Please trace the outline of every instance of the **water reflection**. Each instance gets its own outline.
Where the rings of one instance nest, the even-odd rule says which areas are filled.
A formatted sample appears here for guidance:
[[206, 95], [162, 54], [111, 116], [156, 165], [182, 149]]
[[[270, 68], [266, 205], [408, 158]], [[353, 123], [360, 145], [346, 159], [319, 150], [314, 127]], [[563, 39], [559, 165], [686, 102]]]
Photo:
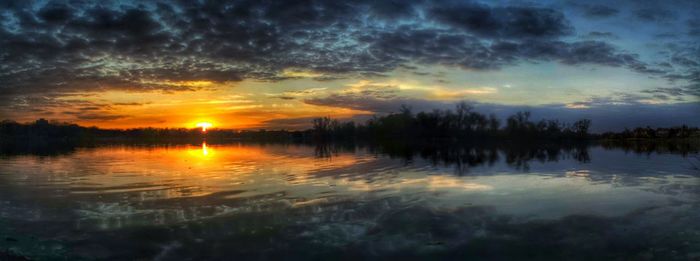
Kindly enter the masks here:
[[[54, 259], [60, 257], [130, 259], [163, 257], [201, 259], [240, 258], [330, 258], [339, 254], [360, 258], [420, 257], [425, 256], [521, 259], [539, 250], [547, 258], [568, 258], [579, 254], [592, 259], [608, 258], [639, 259], [638, 253], [669, 257], [676, 251], [678, 259], [685, 259], [700, 248], [700, 224], [692, 221], [699, 218], [700, 174], [693, 166], [698, 150], [693, 146], [642, 145], [625, 148], [616, 145], [562, 144], [491, 144], [452, 146], [415, 146], [403, 144], [368, 145], [364, 144], [202, 144], [145, 146], [119, 145], [74, 148], [68, 152], [52, 153], [7, 149], [0, 159], [0, 233], [18, 240], [0, 242], [0, 250], [11, 248], [36, 258]], [[554, 247], [560, 252], [545, 252]], [[670, 234], [672, 239], [659, 240]]]
[[207, 157], [209, 153], [207, 147], [206, 142], [203, 142], [202, 145], [202, 155], [206, 157], [206, 155]]
[[[564, 159], [571, 159], [584, 163], [591, 161], [588, 150], [592, 145], [585, 143], [548, 144], [497, 143], [499, 144], [470, 144], [454, 145], [438, 144], [426, 145], [404, 144], [389, 144], [358, 146], [351, 144], [315, 144], [315, 156], [321, 158], [331, 158], [343, 152], [353, 153], [358, 149], [365, 149], [372, 153], [379, 155], [386, 155], [392, 158], [402, 159], [407, 164], [414, 162], [416, 158], [428, 161], [434, 165], [444, 165], [453, 166], [456, 173], [461, 175], [468, 173], [470, 168], [486, 165], [491, 166], [502, 160], [508, 165], [519, 171], [529, 171], [530, 163], [534, 161], [541, 163], [548, 162], [554, 162]], [[616, 147], [608, 147], [609, 150]]]

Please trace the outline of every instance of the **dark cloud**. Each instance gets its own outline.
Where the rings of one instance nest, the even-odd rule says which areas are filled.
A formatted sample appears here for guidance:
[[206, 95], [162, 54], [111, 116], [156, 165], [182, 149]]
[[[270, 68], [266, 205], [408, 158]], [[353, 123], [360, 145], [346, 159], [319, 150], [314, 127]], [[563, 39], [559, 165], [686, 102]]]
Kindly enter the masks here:
[[40, 10], [37, 14], [39, 18], [46, 22], [58, 24], [67, 21], [72, 18], [75, 11], [65, 5], [47, 5]]
[[120, 103], [115, 103], [112, 105], [121, 106], [140, 106], [144, 105], [144, 103], [132, 102], [118, 102]]
[[654, 98], [647, 95], [627, 93], [617, 92], [607, 96], [593, 96], [583, 101], [574, 102], [566, 105], [576, 108], [577, 107], [603, 107], [617, 105], [640, 105], [645, 104], [645, 100], [652, 98]]
[[59, 117], [68, 115], [81, 120], [113, 120], [126, 118], [129, 116], [119, 114], [119, 109], [114, 106], [135, 106], [142, 105], [142, 103], [115, 103], [97, 102], [74, 98], [66, 98], [58, 93], [53, 95], [28, 95], [16, 96], [6, 101], [5, 106], [0, 106], [0, 115], [8, 115], [11, 113], [18, 113], [20, 114], [31, 113], [32, 117], [45, 116]]
[[[310, 124], [316, 117], [301, 117], [299, 118], [294, 118], [274, 119], [268, 120], [261, 123], [261, 127], [268, 127], [274, 129], [301, 130], [305, 130], [310, 128]], [[340, 121], [345, 121], [364, 122], [373, 116], [372, 115], [366, 114], [361, 114], [359, 115], [354, 115], [350, 117], [346, 118], [341, 118], [333, 117]]]
[[87, 107], [82, 107], [78, 108], [78, 110], [83, 111], [98, 111], [103, 109], [102, 107], [94, 106], [89, 106]]
[[73, 115], [78, 119], [82, 120], [95, 121], [108, 121], [126, 118], [129, 116], [123, 115], [114, 114], [106, 113], [82, 112], [80, 111], [69, 111], [67, 112], [63, 112], [63, 114], [72, 115]]
[[693, 37], [700, 37], [700, 19], [696, 18], [695, 18], [687, 21], [688, 31], [688, 35], [692, 36]]
[[700, 65], [697, 61], [690, 58], [677, 55], [675, 55], [671, 58], [671, 62], [678, 65], [689, 67], [696, 67]]
[[678, 100], [683, 100], [684, 97], [691, 96], [700, 97], [700, 88], [697, 86], [690, 85], [692, 86], [668, 87], [660, 87], [651, 89], [643, 90], [642, 93], [651, 94], [665, 97], [669, 97], [674, 98]]
[[591, 18], [605, 18], [617, 15], [620, 11], [618, 9], [611, 7], [603, 5], [583, 5], [582, 8], [584, 16]]
[[493, 38], [522, 38], [533, 37], [537, 38], [548, 37], [556, 37], [566, 35], [571, 33], [573, 29], [562, 13], [558, 11], [545, 8], [523, 7], [491, 7], [484, 5], [472, 3], [465, 4], [443, 5], [431, 9], [429, 13], [437, 20], [453, 26], [462, 29], [479, 36]]
[[621, 52], [611, 45], [601, 41], [583, 41], [570, 43], [562, 41], [525, 41], [523, 42], [497, 42], [492, 47], [495, 53], [501, 57], [501, 60], [510, 61], [524, 59], [536, 61], [539, 60], [551, 60], [571, 65], [584, 64], [593, 64], [610, 66], [615, 67], [626, 67], [634, 71], [646, 74], [660, 74], [664, 72], [650, 67], [638, 59], [637, 55]]
[[[679, 82], [682, 84], [674, 84], [677, 86], [671, 87], [657, 88], [657, 89], [667, 93], [672, 90], [682, 90], [682, 94], [694, 97], [696, 100], [700, 95], [700, 46], [693, 42], [682, 44], [674, 44], [670, 51], [669, 58], [667, 62], [670, 66], [669, 73], [665, 74], [664, 77], [674, 83]], [[676, 91], [670, 93], [670, 95], [675, 96]]]
[[662, 39], [676, 39], [680, 36], [679, 35], [675, 33], [671, 33], [665, 32], [667, 33], [659, 33], [654, 35], [655, 38]]
[[6, 108], [10, 110], [25, 110], [32, 109], [55, 110], [84, 107], [85, 108], [109, 108], [111, 104], [104, 103], [100, 103], [78, 99], [64, 99], [59, 95], [33, 95], [29, 96], [25, 95], [26, 96], [15, 96], [5, 104], [2, 108]]
[[398, 96], [400, 90], [398, 86], [390, 85], [384, 85], [368, 83], [354, 86], [348, 90], [330, 94], [324, 97], [316, 97], [303, 100], [305, 103], [320, 106], [324, 106], [335, 107], [380, 113], [386, 113], [396, 111], [403, 104], [415, 106], [421, 109], [430, 109], [423, 106], [425, 102], [420, 99], [406, 98]]
[[500, 57], [495, 54], [483, 43], [476, 38], [460, 33], [454, 33], [449, 30], [423, 29], [414, 29], [405, 27], [395, 31], [385, 32], [364, 37], [363, 40], [369, 44], [369, 51], [373, 56], [385, 62], [385, 66], [395, 67], [404, 62], [413, 62], [425, 64], [440, 64], [454, 66], [460, 66], [472, 69], [496, 69], [506, 62]]
[[371, 44], [369, 49], [374, 57], [381, 58], [385, 66], [393, 67], [403, 61], [411, 61], [426, 64], [440, 64], [478, 70], [491, 70], [500, 68], [506, 65], [511, 65], [523, 60], [538, 61], [556, 61], [571, 65], [586, 64], [594, 64], [619, 67], [624, 66], [643, 73], [661, 73], [654, 70], [638, 59], [636, 55], [622, 52], [608, 43], [600, 41], [590, 41], [568, 42], [558, 40], [538, 39], [510, 40], [496, 41], [490, 44], [485, 43], [479, 39], [471, 36], [444, 30], [402, 28], [396, 31], [380, 33], [363, 39]]
[[661, 8], [643, 8], [635, 11], [634, 13], [635, 17], [642, 21], [651, 22], [664, 22], [669, 21], [675, 19], [674, 13], [669, 10]]
[[585, 35], [584, 38], [595, 39], [618, 39], [619, 37], [613, 33], [609, 32], [592, 31]]
[[[300, 68], [322, 74], [314, 80], [332, 80], [350, 76], [381, 77], [392, 70], [417, 65], [443, 65], [475, 70], [494, 70], [521, 62], [553, 61], [571, 65], [592, 64], [627, 68], [644, 74], [659, 75], [661, 71], [643, 62], [635, 55], [602, 41], [575, 41], [564, 39], [575, 31], [562, 11], [540, 6], [500, 6], [463, 2], [431, 3], [427, 1], [398, 1], [394, 0], [349, 2], [316, 0], [264, 1], [188, 1], [148, 3], [117, 2], [91, 3], [72, 2], [43, 4], [3, 1], [3, 21], [0, 26], [0, 101], [14, 101], [14, 97], [61, 93], [74, 93], [117, 89], [135, 91], [192, 91], [202, 87], [188, 86], [187, 81], [205, 80], [217, 82], [233, 82], [248, 79], [275, 81], [290, 79], [282, 73], [289, 68]], [[602, 6], [590, 5], [589, 9], [600, 14], [613, 12]], [[673, 77], [693, 77], [684, 71]], [[641, 16], [658, 17], [658, 13]]]

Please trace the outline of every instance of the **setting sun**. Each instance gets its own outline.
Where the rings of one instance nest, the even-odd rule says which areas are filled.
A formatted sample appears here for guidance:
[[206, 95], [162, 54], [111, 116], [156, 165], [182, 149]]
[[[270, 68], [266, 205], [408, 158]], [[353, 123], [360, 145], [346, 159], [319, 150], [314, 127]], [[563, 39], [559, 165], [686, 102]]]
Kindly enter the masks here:
[[202, 130], [202, 132], [206, 132], [207, 128], [213, 127], [212, 126], [212, 124], [208, 122], [200, 122], [196, 124], [196, 126], [201, 128]]

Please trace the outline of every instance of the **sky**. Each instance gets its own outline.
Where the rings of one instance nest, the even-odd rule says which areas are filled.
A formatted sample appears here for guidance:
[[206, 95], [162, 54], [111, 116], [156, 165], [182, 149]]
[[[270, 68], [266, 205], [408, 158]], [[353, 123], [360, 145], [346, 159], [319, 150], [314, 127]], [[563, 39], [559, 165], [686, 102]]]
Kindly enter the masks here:
[[634, 0], [606, 1], [407, 1], [396, 0], [322, 1], [82, 1], [24, 1], [0, 0], [0, 118], [24, 122], [42, 118], [105, 128], [162, 127], [194, 127], [199, 122], [207, 121], [220, 128], [302, 129], [310, 126], [310, 118], [322, 116], [361, 121], [370, 115], [397, 112], [403, 103], [416, 111], [452, 108], [459, 101], [466, 101], [478, 111], [503, 117], [520, 110], [530, 110], [535, 118], [556, 118], [567, 122], [589, 117], [594, 131], [619, 130], [627, 127], [648, 126], [700, 125], [700, 1], [654, 1]]

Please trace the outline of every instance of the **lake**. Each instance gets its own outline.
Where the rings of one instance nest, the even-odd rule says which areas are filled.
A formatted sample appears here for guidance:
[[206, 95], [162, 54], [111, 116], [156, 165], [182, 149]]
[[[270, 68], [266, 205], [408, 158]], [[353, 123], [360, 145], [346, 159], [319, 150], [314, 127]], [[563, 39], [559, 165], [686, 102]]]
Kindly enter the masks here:
[[425, 147], [333, 145], [251, 144], [201, 144], [154, 146], [113, 145], [71, 148], [54, 152], [4, 152], [0, 158], [0, 252], [39, 260], [126, 259], [168, 260], [173, 259], [425, 259], [429, 258], [507, 260], [538, 259], [566, 259], [677, 260], [700, 259], [700, 175], [697, 149], [681, 147], [620, 147], [595, 145], [547, 146]]

